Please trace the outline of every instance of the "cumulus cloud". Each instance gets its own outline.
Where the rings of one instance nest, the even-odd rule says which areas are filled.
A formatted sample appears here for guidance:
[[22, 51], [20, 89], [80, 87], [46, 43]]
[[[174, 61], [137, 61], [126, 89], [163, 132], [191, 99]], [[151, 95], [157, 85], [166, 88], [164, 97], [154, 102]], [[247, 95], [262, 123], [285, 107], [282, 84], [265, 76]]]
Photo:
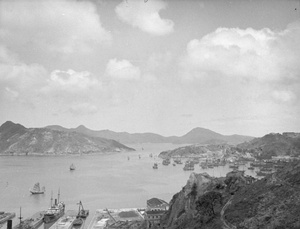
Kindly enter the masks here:
[[94, 100], [101, 94], [102, 84], [100, 79], [88, 71], [77, 72], [71, 69], [65, 71], [59, 70], [55, 70], [50, 73], [41, 65], [37, 64], [26, 64], [20, 61], [17, 55], [10, 51], [4, 46], [0, 46], [0, 101], [3, 96], [4, 101], [9, 101], [20, 104], [24, 104], [32, 108], [40, 107], [46, 104], [56, 110], [65, 110], [67, 106], [67, 111], [77, 115], [90, 114], [97, 112], [97, 108], [94, 104]]
[[6, 44], [18, 48], [24, 48], [24, 46], [35, 51], [48, 51], [56, 53], [69, 54], [80, 52], [90, 52], [92, 49], [91, 45], [109, 43], [111, 39], [110, 33], [104, 29], [101, 23], [94, 4], [88, 1], [72, 1], [64, 0], [58, 1], [44, 0], [20, 1], [22, 0], [12, 1], [5, 0], [0, 2], [0, 13], [1, 27], [0, 32], [2, 40]]
[[174, 31], [174, 21], [167, 19], [162, 19], [158, 12], [161, 10], [166, 9], [168, 3], [158, 0], [151, 0], [146, 3], [140, 0], [125, 0], [115, 8], [115, 11], [120, 20], [134, 27], [141, 29], [141, 30], [150, 34], [159, 36], [168, 34]]
[[139, 67], [134, 66], [134, 65], [127, 60], [122, 60], [118, 61], [117, 59], [110, 59], [108, 63], [106, 69], [106, 74], [112, 77], [112, 78], [124, 80], [136, 80], [140, 79], [141, 72], [140, 71]]
[[1, 45], [0, 48], [0, 98], [2, 94], [12, 100], [26, 103], [33, 98], [34, 98], [39, 88], [44, 85], [45, 79], [47, 76], [47, 71], [42, 65], [36, 64], [26, 64], [20, 61], [19, 60], [16, 54], [15, 54], [5, 47], [6, 46]]
[[48, 90], [61, 90], [66, 91], [73, 92], [77, 93], [85, 90], [89, 90], [92, 88], [97, 87], [97, 89], [101, 87], [101, 83], [99, 79], [98, 79], [88, 71], [78, 72], [75, 71], [71, 69], [70, 69], [66, 71], [58, 70], [54, 70], [50, 75], [50, 79], [46, 80], [48, 81]]
[[187, 54], [182, 63], [183, 67], [189, 72], [184, 76], [193, 77], [204, 77], [218, 74], [233, 77], [248, 79], [253, 79], [266, 82], [275, 81], [280, 81], [284, 79], [292, 80], [296, 78], [300, 69], [300, 65], [297, 64], [300, 57], [299, 47], [300, 45], [300, 23], [298, 22], [289, 27], [283, 31], [276, 32], [269, 29], [256, 30], [251, 28], [244, 29], [234, 28], [220, 28], [200, 39], [195, 39], [190, 41], [187, 46]]

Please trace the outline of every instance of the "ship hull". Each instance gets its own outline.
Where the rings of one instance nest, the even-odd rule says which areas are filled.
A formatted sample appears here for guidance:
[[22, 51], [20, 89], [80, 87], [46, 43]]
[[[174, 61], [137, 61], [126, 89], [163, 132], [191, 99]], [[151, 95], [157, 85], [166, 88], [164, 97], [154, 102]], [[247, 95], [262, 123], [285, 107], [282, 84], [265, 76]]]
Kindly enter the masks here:
[[26, 220], [22, 221], [22, 224], [19, 224], [12, 228], [15, 229], [36, 229], [40, 227], [43, 223], [44, 214], [45, 212], [43, 211], [35, 213], [32, 217], [25, 219]]
[[30, 191], [32, 195], [33, 194], [44, 194], [44, 192], [40, 192]]
[[64, 212], [60, 212], [59, 214], [50, 214], [52, 215], [48, 214], [50, 215], [46, 214], [44, 216], [44, 223], [51, 223], [56, 221], [61, 217], [63, 216]]

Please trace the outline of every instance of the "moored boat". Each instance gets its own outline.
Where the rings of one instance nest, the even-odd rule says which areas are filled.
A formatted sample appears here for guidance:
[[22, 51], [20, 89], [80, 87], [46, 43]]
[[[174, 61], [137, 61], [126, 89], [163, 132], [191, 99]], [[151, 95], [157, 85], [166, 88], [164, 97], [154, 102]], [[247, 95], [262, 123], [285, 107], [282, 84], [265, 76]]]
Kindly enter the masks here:
[[80, 229], [84, 227], [84, 219], [80, 218], [76, 218], [73, 222], [72, 228], [75, 229]]
[[164, 159], [162, 163], [164, 165], [169, 165], [170, 163], [170, 159], [166, 158], [168, 159]]
[[52, 195], [51, 198], [51, 206], [46, 212], [44, 215], [44, 223], [49, 223], [54, 222], [60, 218], [60, 217], [64, 215], [65, 208], [65, 204], [63, 202], [59, 202], [59, 198], [60, 194], [58, 192], [58, 199], [55, 199], [55, 201], [53, 205], [52, 204]]
[[21, 211], [21, 207], [20, 209], [20, 218], [19, 216], [20, 221], [17, 225], [12, 228], [15, 229], [36, 229], [40, 227], [43, 223], [43, 219], [45, 211], [40, 211], [36, 213], [30, 217], [25, 219], [26, 220], [22, 220]]
[[239, 167], [239, 165], [235, 164], [233, 164], [229, 166], [229, 168], [236, 169], [240, 168]]
[[188, 161], [185, 165], [183, 169], [185, 171], [190, 171], [194, 170], [194, 164], [192, 162]]
[[83, 218], [83, 219], [87, 218], [89, 214], [89, 210], [85, 210], [83, 207], [83, 205], [81, 201], [77, 204], [79, 204], [79, 208], [78, 213], [76, 217], [77, 218]]
[[154, 162], [153, 169], [158, 169], [158, 165], [159, 164], [155, 163]]
[[44, 194], [45, 190], [45, 189], [44, 185], [41, 189], [40, 186], [39, 182], [38, 182], [32, 187], [34, 188], [30, 189], [31, 194]]

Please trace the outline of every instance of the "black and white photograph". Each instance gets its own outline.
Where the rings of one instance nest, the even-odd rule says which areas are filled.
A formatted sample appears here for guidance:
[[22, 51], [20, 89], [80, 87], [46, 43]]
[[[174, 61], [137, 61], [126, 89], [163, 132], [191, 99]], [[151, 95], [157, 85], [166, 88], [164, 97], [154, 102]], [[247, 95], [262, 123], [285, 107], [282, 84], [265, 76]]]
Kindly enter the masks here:
[[268, 229], [300, 229], [300, 0], [0, 0], [0, 229]]

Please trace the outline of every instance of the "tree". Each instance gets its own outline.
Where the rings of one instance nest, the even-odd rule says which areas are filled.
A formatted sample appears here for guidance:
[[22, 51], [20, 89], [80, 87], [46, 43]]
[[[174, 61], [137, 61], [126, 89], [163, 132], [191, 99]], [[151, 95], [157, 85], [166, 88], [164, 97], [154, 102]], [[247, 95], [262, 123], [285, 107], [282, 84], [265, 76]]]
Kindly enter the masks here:
[[193, 183], [193, 185], [191, 189], [190, 195], [195, 199], [197, 195], [197, 184], [195, 183]]
[[210, 216], [214, 216], [215, 214], [214, 206], [218, 203], [222, 204], [222, 197], [221, 193], [215, 191], [211, 191], [209, 192], [208, 192], [199, 197], [197, 201], [196, 202], [196, 208], [198, 212], [202, 215]]

